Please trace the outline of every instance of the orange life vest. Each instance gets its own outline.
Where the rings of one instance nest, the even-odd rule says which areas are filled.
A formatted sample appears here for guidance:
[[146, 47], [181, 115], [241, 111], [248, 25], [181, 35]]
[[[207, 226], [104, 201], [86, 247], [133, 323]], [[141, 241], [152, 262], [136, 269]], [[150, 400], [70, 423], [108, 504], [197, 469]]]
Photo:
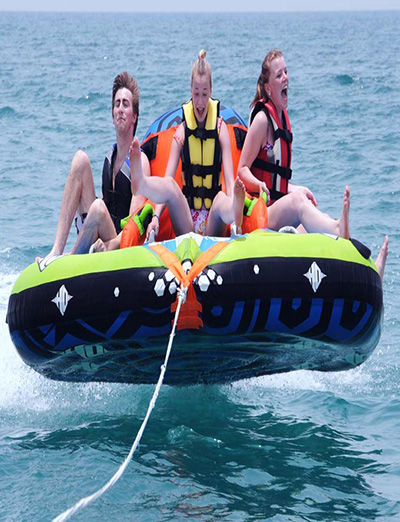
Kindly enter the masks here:
[[[173, 137], [179, 125], [182, 121], [182, 108], [166, 112], [153, 122], [146, 134], [141, 146], [148, 158], [152, 176], [164, 176], [169, 157], [170, 150]], [[152, 215], [155, 205], [148, 200], [145, 205], [126, 220], [122, 234], [120, 248], [139, 245], [144, 242], [146, 229]], [[236, 173], [247, 129], [245, 123], [239, 114], [231, 108], [221, 105], [221, 114], [227, 126], [231, 143], [232, 160], [234, 172]], [[267, 228], [267, 211], [265, 202], [261, 197], [259, 201], [249, 196], [245, 201], [242, 232], [247, 233], [257, 228]], [[175, 237], [169, 217], [167, 207], [160, 218], [160, 227], [157, 242]], [[180, 159], [175, 177], [176, 181], [182, 189], [182, 163]], [[222, 169], [222, 191], [225, 188]]]

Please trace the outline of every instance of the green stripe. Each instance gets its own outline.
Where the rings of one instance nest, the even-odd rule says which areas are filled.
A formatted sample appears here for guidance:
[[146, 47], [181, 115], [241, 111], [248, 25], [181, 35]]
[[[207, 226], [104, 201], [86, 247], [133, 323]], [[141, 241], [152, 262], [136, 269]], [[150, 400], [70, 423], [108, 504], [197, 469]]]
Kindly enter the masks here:
[[151, 268], [164, 267], [165, 265], [157, 255], [149, 249], [142, 247], [133, 247], [109, 252], [79, 255], [65, 255], [50, 263], [41, 273], [36, 262], [28, 266], [21, 274], [13, 287], [12, 294], [18, 293], [29, 288], [56, 281], [84, 275], [88, 273], [97, 273], [136, 268]]
[[[334, 259], [350, 262], [369, 267], [378, 272], [373, 259], [366, 260], [358, 251], [350, 241], [321, 234], [280, 234], [258, 230], [250, 234], [231, 241], [209, 264], [211, 265], [239, 260], [264, 257], [269, 258], [287, 258]], [[165, 265], [155, 253], [145, 247], [132, 247], [125, 249], [97, 254], [63, 256], [53, 262], [41, 273], [36, 262], [26, 268], [15, 283], [12, 294], [18, 293], [22, 291], [39, 285], [92, 273], [111, 272], [116, 270], [165, 267]], [[175, 252], [181, 261], [188, 258], [194, 262], [201, 252], [194, 238], [188, 238], [181, 243]]]
[[360, 254], [351, 241], [322, 234], [282, 234], [258, 230], [248, 235], [238, 239], [232, 242], [213, 259], [210, 265], [225, 262], [230, 262], [235, 260], [265, 257], [274, 258], [311, 258], [334, 259], [355, 263], [366, 266], [378, 271], [372, 259], [367, 260]]

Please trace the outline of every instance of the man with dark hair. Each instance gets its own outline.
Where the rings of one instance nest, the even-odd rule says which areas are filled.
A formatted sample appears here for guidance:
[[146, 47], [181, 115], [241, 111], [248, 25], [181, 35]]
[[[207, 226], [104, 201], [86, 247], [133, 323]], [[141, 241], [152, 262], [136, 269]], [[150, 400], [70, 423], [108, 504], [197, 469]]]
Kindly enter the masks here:
[[[74, 156], [65, 186], [55, 240], [51, 252], [42, 260], [37, 259], [42, 269], [55, 257], [63, 254], [65, 246], [74, 216], [78, 235], [82, 228], [90, 208], [93, 217], [88, 225], [96, 228], [96, 235], [106, 242], [117, 237], [121, 230], [120, 220], [125, 218], [143, 203], [144, 197], [139, 200], [132, 197], [131, 186], [131, 176], [129, 158], [129, 149], [136, 131], [139, 113], [139, 89], [136, 80], [125, 71], [114, 78], [112, 96], [112, 117], [116, 133], [116, 141], [104, 160], [102, 179], [102, 199], [96, 199], [92, 170], [88, 155], [80, 149]], [[146, 175], [150, 175], [150, 168], [146, 155], [142, 153], [142, 168]], [[79, 238], [73, 252], [87, 248], [82, 243], [84, 237]]]

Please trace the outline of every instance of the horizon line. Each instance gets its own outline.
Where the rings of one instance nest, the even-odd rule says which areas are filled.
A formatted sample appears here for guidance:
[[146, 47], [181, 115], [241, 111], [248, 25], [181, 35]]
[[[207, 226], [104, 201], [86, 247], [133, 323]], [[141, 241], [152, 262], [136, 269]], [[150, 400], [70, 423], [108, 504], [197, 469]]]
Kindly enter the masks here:
[[98, 10], [88, 9], [82, 9], [78, 10], [74, 9], [68, 10], [62, 9], [58, 10], [50, 9], [16, 9], [12, 10], [8, 9], [0, 9], [1, 13], [37, 13], [70, 14], [79, 14], [83, 13], [90, 14], [153, 14], [238, 14], [283, 13], [281, 14], [307, 13], [354, 13], [393, 12], [400, 11], [400, 6], [390, 8], [382, 7], [359, 9], [350, 8], [348, 9], [344, 8], [308, 9], [298, 9], [297, 7], [293, 9], [283, 10], [276, 9], [262, 10], [257, 9], [251, 10], [231, 10], [231, 11], [219, 9], [213, 10], [192, 10], [188, 11], [180, 10], [163, 10], [161, 9], [152, 11], [138, 10], [116, 10], [102, 9]]

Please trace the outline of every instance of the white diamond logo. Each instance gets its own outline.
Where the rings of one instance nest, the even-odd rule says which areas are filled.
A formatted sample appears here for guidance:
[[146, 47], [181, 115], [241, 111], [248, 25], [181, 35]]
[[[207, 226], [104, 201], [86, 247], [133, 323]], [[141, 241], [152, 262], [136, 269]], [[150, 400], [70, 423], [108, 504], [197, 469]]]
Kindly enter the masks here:
[[73, 296], [69, 295], [68, 291], [64, 285], [62, 285], [59, 290], [52, 302], [54, 302], [58, 308], [61, 314], [64, 316], [66, 310], [69, 302], [72, 298]]
[[323, 273], [319, 267], [316, 262], [313, 262], [309, 269], [307, 273], [303, 274], [309, 281], [311, 285], [314, 292], [316, 292], [321, 283], [323, 278], [327, 275]]

